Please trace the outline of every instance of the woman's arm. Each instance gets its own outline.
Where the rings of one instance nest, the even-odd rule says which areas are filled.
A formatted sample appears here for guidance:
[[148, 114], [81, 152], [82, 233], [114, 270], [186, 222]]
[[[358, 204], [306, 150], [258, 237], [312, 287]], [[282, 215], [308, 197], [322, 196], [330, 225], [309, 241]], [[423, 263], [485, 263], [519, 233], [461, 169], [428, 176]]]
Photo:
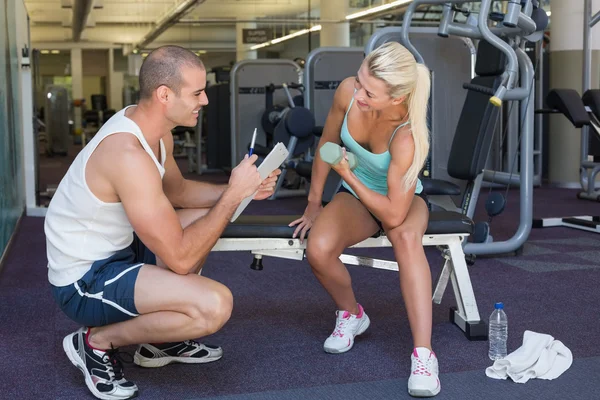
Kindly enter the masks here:
[[408, 127], [397, 133], [392, 141], [390, 148], [391, 160], [387, 176], [388, 190], [387, 196], [382, 195], [370, 189], [361, 182], [348, 167], [346, 160], [334, 167], [346, 182], [358, 196], [363, 204], [387, 227], [392, 228], [401, 225], [405, 219], [414, 196], [415, 186], [413, 185], [408, 191], [404, 191], [404, 176], [412, 164], [414, 153], [414, 143]]
[[323, 131], [313, 162], [311, 174], [311, 185], [308, 199], [309, 203], [321, 204], [322, 197], [325, 184], [331, 166], [325, 162], [320, 158], [319, 149], [324, 143], [328, 142], [341, 143], [340, 133], [347, 108], [353, 96], [355, 77], [350, 77], [342, 81], [338, 87], [335, 94], [332, 106], [329, 111]]

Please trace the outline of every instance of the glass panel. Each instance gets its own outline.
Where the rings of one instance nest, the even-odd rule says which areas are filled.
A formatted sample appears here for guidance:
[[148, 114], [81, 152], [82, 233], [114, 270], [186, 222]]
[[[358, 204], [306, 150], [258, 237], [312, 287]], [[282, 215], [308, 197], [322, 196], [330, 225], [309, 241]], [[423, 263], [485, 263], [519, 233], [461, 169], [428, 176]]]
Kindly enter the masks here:
[[15, 228], [17, 221], [23, 210], [24, 202], [24, 195], [22, 174], [21, 137], [22, 128], [20, 112], [21, 97], [19, 89], [19, 71], [17, 46], [16, 5], [13, 0], [0, 0], [0, 178], [0, 254], [2, 254]]

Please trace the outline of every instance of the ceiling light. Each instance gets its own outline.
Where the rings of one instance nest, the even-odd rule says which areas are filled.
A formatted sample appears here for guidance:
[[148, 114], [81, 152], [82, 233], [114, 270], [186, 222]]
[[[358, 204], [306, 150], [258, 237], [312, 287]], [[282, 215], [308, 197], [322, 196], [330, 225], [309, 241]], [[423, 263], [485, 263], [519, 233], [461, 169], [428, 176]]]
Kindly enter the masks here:
[[[397, 0], [392, 2], [360, 11], [346, 16], [345, 19], [350, 21], [368, 15], [383, 11], [399, 6], [410, 3], [414, 0]], [[305, 29], [263, 43], [252, 46], [250, 49], [254, 50], [265, 47], [285, 41], [290, 39], [296, 37], [312, 32], [321, 30], [322, 26], [320, 25], [316, 25], [309, 29]]]
[[374, 7], [354, 13], [349, 15], [345, 17], [347, 20], [351, 20], [359, 18], [368, 15], [389, 9], [412, 2], [412, 0], [398, 0], [389, 3]]

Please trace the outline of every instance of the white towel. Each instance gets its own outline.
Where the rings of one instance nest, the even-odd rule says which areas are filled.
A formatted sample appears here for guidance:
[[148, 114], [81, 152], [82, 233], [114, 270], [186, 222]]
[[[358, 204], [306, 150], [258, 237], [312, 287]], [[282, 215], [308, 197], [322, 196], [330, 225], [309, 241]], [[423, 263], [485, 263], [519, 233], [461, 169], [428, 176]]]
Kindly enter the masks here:
[[491, 378], [496, 379], [505, 379], [509, 377], [515, 382], [520, 383], [524, 383], [531, 379], [536, 378], [550, 380], [557, 378], [571, 366], [573, 359], [571, 351], [560, 341], [556, 340], [550, 335], [538, 333], [530, 331], [524, 331], [523, 345], [513, 352], [507, 355], [504, 359], [496, 360], [492, 366], [486, 369], [486, 375]]

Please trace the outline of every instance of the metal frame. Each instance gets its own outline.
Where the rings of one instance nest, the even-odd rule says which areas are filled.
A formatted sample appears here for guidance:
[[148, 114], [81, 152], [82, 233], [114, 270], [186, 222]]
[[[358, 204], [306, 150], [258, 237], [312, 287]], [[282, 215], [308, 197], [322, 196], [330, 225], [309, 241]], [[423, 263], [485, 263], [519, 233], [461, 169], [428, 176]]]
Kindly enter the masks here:
[[[449, 281], [451, 281], [456, 300], [456, 308], [451, 309], [450, 319], [461, 329], [470, 340], [487, 340], [487, 324], [481, 320], [462, 246], [462, 242], [469, 235], [465, 233], [426, 235], [422, 239], [423, 246], [436, 246], [442, 250], [442, 255], [445, 261], [433, 293], [432, 301], [440, 305]], [[256, 238], [220, 238], [211, 251], [250, 251], [257, 260], [266, 257], [273, 257], [297, 260], [304, 260], [307, 242], [300, 243], [300, 239]], [[397, 262], [350, 255], [342, 254], [339, 259], [344, 263], [350, 265], [365, 266], [385, 270], [398, 271]], [[384, 235], [376, 238], [368, 238], [350, 248], [373, 248], [392, 247], [391, 243]]]
[[534, 221], [534, 228], [560, 227], [564, 227], [587, 231], [595, 233], [600, 233], [600, 216], [574, 216], [572, 217], [562, 217], [538, 219]]
[[[492, 0], [480, 0], [481, 4], [477, 24], [459, 24], [454, 22], [455, 13], [452, 9], [452, 3], [462, 3], [457, 0], [415, 0], [408, 8], [404, 15], [402, 34], [402, 44], [413, 53], [418, 62], [424, 62], [423, 58], [410, 41], [410, 27], [413, 16], [417, 7], [423, 4], [444, 4], [443, 17], [437, 33], [441, 36], [455, 35], [476, 39], [485, 40], [504, 53], [508, 59], [503, 81], [490, 101], [499, 106], [506, 101], [519, 101], [522, 123], [520, 150], [520, 220], [518, 230], [512, 237], [505, 241], [478, 243], [466, 243], [464, 247], [465, 253], [475, 255], [508, 253], [519, 250], [527, 239], [532, 227], [533, 205], [533, 148], [535, 92], [532, 88], [534, 81], [534, 68], [523, 47], [526, 43], [519, 38], [531, 34], [530, 16], [533, 4], [528, 0], [522, 6], [515, 3], [515, 8], [505, 15], [505, 22], [514, 23], [517, 27], [490, 27], [487, 22]], [[511, 38], [511, 44], [504, 41], [499, 36]], [[508, 173], [496, 172], [496, 176], [501, 178]]]
[[[243, 128], [249, 136], [253, 129], [257, 127], [259, 139], [265, 135], [261, 124], [257, 122], [256, 126], [242, 126], [241, 119], [241, 112], [238, 95], [239, 97], [240, 78], [243, 69], [247, 66], [269, 66], [274, 67], [278, 66], [277, 73], [294, 75], [295, 83], [302, 84], [302, 68], [295, 62], [291, 60], [281, 59], [256, 59], [252, 60], [243, 60], [235, 64], [230, 73], [230, 104], [231, 164], [232, 168], [238, 164], [243, 155], [238, 147], [238, 140], [242, 135]], [[281, 198], [307, 195], [307, 187], [297, 189], [287, 189], [282, 187], [286, 175], [287, 169], [282, 167], [282, 172], [278, 178], [276, 186], [273, 194], [269, 199], [270, 200]], [[294, 149], [297, 143], [297, 138], [291, 135], [289, 143], [284, 143], [290, 152], [288, 159], [284, 162], [284, 166], [288, 164], [294, 153]], [[263, 76], [267, 76], [269, 82], [263, 81], [264, 85], [259, 84], [259, 86], [265, 86], [269, 83], [273, 83], [282, 84], [291, 82], [273, 82], [274, 77], [265, 71]], [[292, 107], [291, 97], [286, 89], [286, 98]]]
[[[589, 145], [589, 126], [584, 126], [581, 130], [581, 150], [580, 157], [581, 161], [580, 172], [580, 182], [582, 191], [578, 193], [578, 198], [595, 201], [600, 201], [600, 189], [595, 187], [595, 176], [600, 169], [600, 163], [596, 163], [588, 161]], [[583, 40], [583, 69], [582, 94], [591, 88], [592, 60], [592, 51], [591, 47], [592, 33], [591, 29], [600, 21], [600, 11], [592, 15], [592, 0], [584, 0]]]
[[[331, 53], [363, 53], [363, 48], [357, 47], [320, 47], [313, 50], [307, 55], [304, 71], [305, 95], [304, 99], [306, 108], [308, 108], [313, 114], [315, 113], [313, 99], [315, 95], [314, 78], [314, 70], [316, 67], [316, 63], [324, 54]], [[348, 77], [346, 76], [340, 78], [340, 81]]]
[[[533, 222], [533, 228], [563, 227], [587, 231], [595, 233], [600, 233], [600, 215], [591, 216], [587, 215], [575, 216], [535, 219]], [[590, 119], [590, 124], [586, 125], [589, 129], [593, 129], [597, 134], [600, 134], [600, 122], [592, 110], [587, 105], [585, 108], [589, 115]], [[594, 181], [596, 176], [600, 171], [600, 163], [587, 162], [583, 164], [588, 166], [587, 177], [588, 181]], [[578, 193], [578, 198], [584, 198], [588, 200], [593, 200], [600, 201], [600, 192], [596, 193], [597, 198], [583, 197], [582, 194], [587, 192], [582, 192]]]
[[[430, 148], [426, 163], [422, 171], [422, 175], [428, 178], [445, 180], [453, 183], [461, 187], [465, 187], [465, 182], [454, 178], [448, 175], [447, 170], [449, 152], [454, 136], [454, 127], [458, 124], [461, 111], [467, 92], [461, 89], [463, 82], [468, 82], [473, 78], [476, 55], [476, 49], [471, 38], [455, 37], [448, 39], [439, 37], [437, 27], [409, 27], [409, 34], [413, 36], [414, 42], [420, 57], [424, 59], [431, 72], [431, 93], [429, 101], [428, 116], [431, 139]], [[365, 54], [369, 53], [384, 43], [392, 41], [403, 43], [403, 27], [385, 27], [377, 31], [370, 37], [365, 46]], [[436, 196], [429, 196], [433, 205], [446, 200]], [[448, 210], [453, 210], [460, 207], [453, 206]]]
[[[316, 90], [316, 83], [322, 76], [321, 72], [325, 71], [326, 75], [331, 78], [329, 89], [334, 93], [340, 83], [345, 79], [355, 74], [364, 58], [364, 49], [360, 47], [320, 47], [311, 51], [307, 56], [304, 71], [304, 83], [305, 87], [304, 98], [304, 106], [314, 115], [316, 126], [324, 126], [331, 106], [333, 101], [333, 95], [330, 104], [326, 105], [327, 101], [320, 101], [325, 97], [319, 97], [323, 90]], [[341, 178], [332, 168], [327, 176], [322, 197], [324, 202], [330, 202], [341, 185], [342, 181]], [[348, 58], [354, 56], [360, 56], [360, 62], [356, 65], [356, 69], [349, 73], [350, 65], [345, 65]], [[327, 63], [332, 58], [342, 61], [335, 63], [341, 68], [329, 68], [323, 67], [323, 63]], [[319, 142], [320, 138], [316, 138], [308, 161], [313, 161]]]
[[[231, 94], [230, 101], [231, 111], [230, 115], [231, 133], [231, 164], [233, 169], [239, 162], [237, 143], [237, 137], [240, 127], [238, 111], [239, 113], [239, 108], [237, 99], [239, 86], [239, 79], [238, 75], [241, 69], [249, 65], [280, 65], [290, 67], [298, 71], [298, 83], [301, 83], [301, 76], [302, 78], [301, 68], [298, 64], [291, 60], [279, 59], [257, 59], [253, 60], [243, 60], [235, 64], [230, 73], [230, 90]], [[258, 130], [262, 132], [262, 127], [258, 126]], [[246, 129], [252, 130], [251, 128], [243, 127]]]

